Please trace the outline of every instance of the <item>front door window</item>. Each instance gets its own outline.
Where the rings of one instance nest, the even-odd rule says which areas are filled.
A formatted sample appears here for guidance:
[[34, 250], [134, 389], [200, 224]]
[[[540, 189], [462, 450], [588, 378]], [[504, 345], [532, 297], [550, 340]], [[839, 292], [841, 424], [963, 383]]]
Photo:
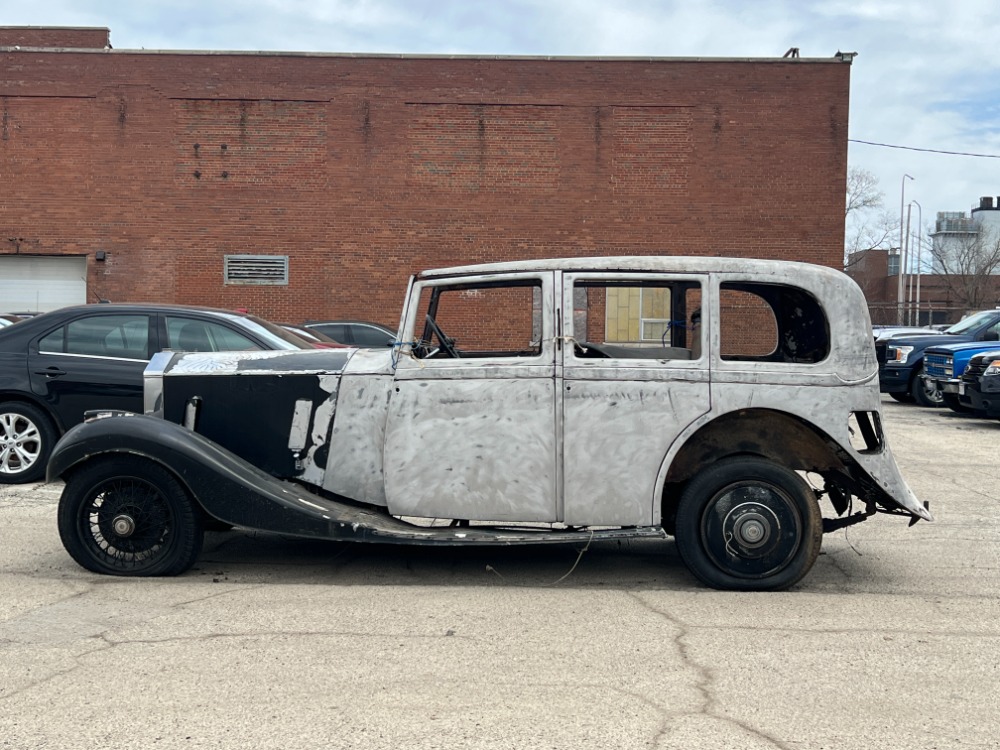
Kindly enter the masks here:
[[485, 276], [454, 283], [417, 282], [406, 317], [407, 340], [415, 342], [398, 356], [386, 430], [384, 466], [386, 494], [390, 511], [396, 515], [488, 521], [553, 521], [557, 520], [555, 357], [553, 273]]

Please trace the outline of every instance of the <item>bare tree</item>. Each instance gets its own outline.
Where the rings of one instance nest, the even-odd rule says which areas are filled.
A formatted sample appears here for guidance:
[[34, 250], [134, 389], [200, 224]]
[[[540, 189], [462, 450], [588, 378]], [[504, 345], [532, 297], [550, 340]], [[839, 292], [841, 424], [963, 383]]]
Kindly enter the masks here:
[[877, 177], [869, 171], [856, 167], [852, 167], [848, 169], [846, 197], [845, 217], [849, 217], [854, 212], [883, 208], [884, 194], [879, 188], [879, 182]]
[[980, 227], [979, 231], [950, 238], [944, 242], [934, 243], [931, 248], [933, 272], [938, 275], [955, 303], [969, 311], [991, 306], [998, 302], [1000, 291], [1000, 232], [992, 232], [986, 227]]
[[879, 179], [869, 171], [854, 166], [848, 170], [845, 212], [845, 242], [844, 265], [845, 270], [854, 264], [851, 258], [860, 258], [859, 253], [869, 250], [887, 250], [891, 248], [892, 238], [898, 236], [899, 230], [898, 218], [884, 207], [884, 194], [879, 188]]

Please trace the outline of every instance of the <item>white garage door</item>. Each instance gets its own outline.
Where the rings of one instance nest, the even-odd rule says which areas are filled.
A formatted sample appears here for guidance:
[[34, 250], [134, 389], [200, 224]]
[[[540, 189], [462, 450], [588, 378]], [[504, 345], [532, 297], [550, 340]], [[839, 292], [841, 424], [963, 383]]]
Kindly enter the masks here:
[[43, 312], [74, 304], [86, 303], [86, 257], [76, 257], [0, 256], [0, 312]]

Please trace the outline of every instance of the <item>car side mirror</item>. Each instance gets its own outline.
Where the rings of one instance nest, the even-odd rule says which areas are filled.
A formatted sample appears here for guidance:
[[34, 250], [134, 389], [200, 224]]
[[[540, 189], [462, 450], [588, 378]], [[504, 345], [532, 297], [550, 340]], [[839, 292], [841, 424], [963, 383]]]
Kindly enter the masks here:
[[983, 341], [996, 341], [1000, 340], [1000, 332], [994, 331], [989, 331], [984, 334]]

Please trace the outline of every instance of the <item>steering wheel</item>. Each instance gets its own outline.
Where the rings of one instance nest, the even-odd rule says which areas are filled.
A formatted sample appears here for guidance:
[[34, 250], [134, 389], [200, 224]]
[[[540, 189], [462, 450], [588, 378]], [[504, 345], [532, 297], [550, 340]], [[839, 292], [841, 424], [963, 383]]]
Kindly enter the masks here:
[[429, 313], [426, 317], [426, 322], [427, 326], [438, 339], [440, 344], [440, 348], [450, 357], [459, 359], [460, 355], [454, 345], [454, 340], [445, 335], [440, 327]]

